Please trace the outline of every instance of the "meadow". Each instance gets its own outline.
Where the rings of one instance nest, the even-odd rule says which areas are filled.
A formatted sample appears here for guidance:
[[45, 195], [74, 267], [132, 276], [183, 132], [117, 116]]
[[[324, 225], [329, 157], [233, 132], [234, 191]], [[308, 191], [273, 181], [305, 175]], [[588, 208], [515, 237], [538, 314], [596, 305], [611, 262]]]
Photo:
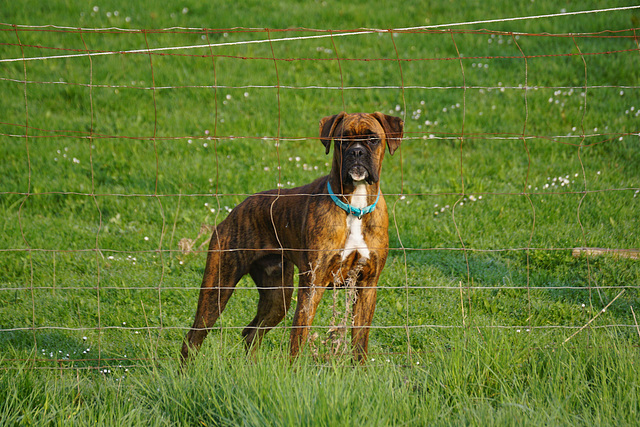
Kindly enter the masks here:
[[[624, 6], [633, 2], [496, 1], [485, 4], [382, 2], [376, 8], [355, 2], [244, 2], [243, 6], [211, 5], [196, 1], [142, 3], [55, 1], [37, 5], [0, 0], [0, 373], [0, 425], [92, 424], [109, 425], [540, 425], [634, 425], [640, 415], [640, 231], [640, 90], [639, 9], [404, 31], [357, 32], [361, 28], [403, 28]], [[380, 281], [368, 363], [356, 366], [332, 345], [328, 333], [345, 312], [345, 291], [327, 292], [313, 326], [317, 337], [298, 360], [290, 364], [286, 350], [293, 309], [278, 328], [268, 334], [256, 358], [246, 357], [239, 333], [253, 317], [258, 295], [252, 280], [244, 277], [194, 363], [181, 372], [177, 358], [182, 339], [192, 322], [206, 255], [207, 228], [221, 221], [247, 195], [270, 188], [299, 186], [329, 172], [329, 159], [318, 139], [318, 120], [344, 110], [389, 113], [405, 120], [405, 137], [397, 154], [385, 158], [381, 183], [390, 211], [390, 255]], [[578, 248], [606, 249], [599, 255]]]

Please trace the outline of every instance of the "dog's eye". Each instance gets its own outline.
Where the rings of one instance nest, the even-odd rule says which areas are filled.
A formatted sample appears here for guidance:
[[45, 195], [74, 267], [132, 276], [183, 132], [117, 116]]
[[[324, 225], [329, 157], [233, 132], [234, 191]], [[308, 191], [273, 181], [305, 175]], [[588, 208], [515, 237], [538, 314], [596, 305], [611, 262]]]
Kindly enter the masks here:
[[369, 144], [372, 145], [376, 145], [380, 143], [380, 139], [376, 137], [370, 137], [369, 140]]

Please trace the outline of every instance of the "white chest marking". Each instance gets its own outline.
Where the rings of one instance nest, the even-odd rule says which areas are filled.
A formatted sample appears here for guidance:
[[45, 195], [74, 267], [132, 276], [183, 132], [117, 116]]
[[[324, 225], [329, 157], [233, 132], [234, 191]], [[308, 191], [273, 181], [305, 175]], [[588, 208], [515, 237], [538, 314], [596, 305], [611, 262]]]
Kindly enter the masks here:
[[[362, 220], [351, 214], [348, 214], [346, 219], [347, 231], [347, 237], [344, 250], [342, 252], [342, 260], [345, 260], [349, 255], [355, 251], [359, 253], [362, 258], [368, 259], [370, 252], [366, 244], [362, 231]], [[353, 206], [361, 209], [367, 207], [367, 194], [366, 185], [362, 184], [358, 184], [351, 198], [350, 203]]]

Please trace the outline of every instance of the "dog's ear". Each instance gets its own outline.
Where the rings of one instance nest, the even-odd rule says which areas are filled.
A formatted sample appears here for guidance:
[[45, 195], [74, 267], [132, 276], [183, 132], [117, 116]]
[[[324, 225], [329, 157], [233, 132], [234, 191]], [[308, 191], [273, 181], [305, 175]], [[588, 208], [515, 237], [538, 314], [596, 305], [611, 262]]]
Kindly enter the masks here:
[[326, 154], [328, 154], [330, 150], [331, 142], [333, 138], [335, 130], [346, 114], [344, 111], [339, 114], [322, 118], [319, 125], [320, 134], [320, 138], [326, 149]]
[[390, 116], [379, 112], [376, 112], [371, 115], [376, 118], [380, 123], [385, 131], [388, 148], [391, 155], [393, 155], [396, 150], [400, 145], [403, 136], [404, 122], [398, 117]]

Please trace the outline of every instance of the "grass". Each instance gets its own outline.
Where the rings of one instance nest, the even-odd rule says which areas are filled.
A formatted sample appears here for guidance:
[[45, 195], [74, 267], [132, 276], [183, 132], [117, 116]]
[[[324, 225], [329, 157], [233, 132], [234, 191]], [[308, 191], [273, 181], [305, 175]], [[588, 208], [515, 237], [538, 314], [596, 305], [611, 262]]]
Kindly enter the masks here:
[[[542, 33], [565, 34], [638, 28], [639, 11], [629, 11], [483, 25], [487, 32], [377, 34], [277, 42], [229, 46], [200, 50], [177, 51], [178, 55], [133, 54], [0, 63], [0, 361], [0, 418], [4, 424], [215, 424], [219, 425], [362, 424], [634, 424], [638, 417], [638, 330], [630, 306], [638, 312], [640, 270], [639, 261], [613, 256], [574, 258], [571, 247], [639, 249], [640, 149], [637, 133], [640, 102], [637, 44], [627, 37], [545, 37]], [[250, 279], [243, 279], [195, 363], [181, 374], [175, 360], [185, 329], [192, 323], [205, 254], [180, 252], [179, 241], [196, 238], [202, 224], [217, 223], [248, 194], [272, 187], [301, 185], [327, 172], [328, 159], [317, 140], [317, 120], [345, 108], [349, 111], [381, 111], [405, 117], [405, 136], [400, 153], [385, 159], [383, 185], [391, 215], [389, 260], [381, 279], [368, 364], [353, 367], [348, 357], [324, 358], [328, 350], [321, 345], [335, 310], [343, 310], [344, 294], [327, 294], [315, 322], [317, 359], [308, 352], [290, 367], [286, 354], [290, 312], [280, 328], [268, 334], [257, 360], [245, 358], [239, 331], [253, 317], [257, 295]], [[394, 28], [579, 10], [573, 3], [544, 1], [477, 4], [460, 7], [446, 1], [427, 9], [418, 1], [368, 7], [334, 2], [222, 5], [211, 11], [199, 2], [157, 2], [151, 7], [116, 3], [49, 2], [38, 6], [0, 2], [0, 22], [12, 24], [160, 29], [176, 26], [222, 30], [113, 33], [38, 31], [1, 26], [0, 59], [75, 53], [86, 50], [127, 50], [212, 43], [324, 34], [302, 30], [288, 32], [234, 31], [229, 28]], [[580, 10], [622, 5], [585, 2]], [[598, 315], [590, 326], [565, 343], [567, 338]], [[366, 86], [401, 86], [405, 88], [357, 89]]]
[[261, 352], [257, 361], [247, 360], [241, 347], [226, 346], [199, 359], [182, 374], [174, 361], [130, 371], [114, 368], [107, 374], [81, 371], [43, 372], [24, 367], [18, 369], [17, 383], [8, 375], [1, 376], [4, 420], [8, 423], [76, 423], [175, 425], [390, 425], [401, 424], [420, 425], [481, 424], [485, 425], [558, 424], [584, 425], [599, 424], [632, 424], [640, 409], [638, 391], [637, 350], [625, 345], [610, 347], [617, 338], [603, 334], [590, 345], [580, 337], [572, 346], [561, 346], [553, 350], [541, 348], [528, 337], [518, 342], [503, 334], [459, 335], [458, 346], [451, 349], [436, 343], [428, 354], [411, 358], [412, 366], [402, 365], [383, 359], [370, 361], [366, 367], [355, 367], [336, 360], [321, 366], [311, 366], [300, 360], [292, 367], [281, 353]]

